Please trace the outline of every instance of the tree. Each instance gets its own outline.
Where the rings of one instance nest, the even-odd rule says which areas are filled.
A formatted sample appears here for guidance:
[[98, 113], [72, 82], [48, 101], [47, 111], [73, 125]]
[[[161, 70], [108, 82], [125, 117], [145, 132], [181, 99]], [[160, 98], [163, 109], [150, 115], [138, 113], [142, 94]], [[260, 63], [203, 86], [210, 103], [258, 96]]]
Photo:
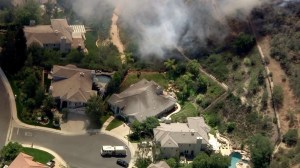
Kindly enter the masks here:
[[297, 144], [298, 137], [298, 133], [297, 129], [289, 129], [287, 133], [284, 135], [283, 136], [283, 142], [287, 144], [288, 146], [292, 146]]
[[250, 139], [250, 140], [249, 144], [252, 161], [254, 168], [266, 168], [269, 166], [271, 159], [273, 148], [269, 139], [266, 137], [259, 134], [254, 136]]
[[169, 59], [165, 61], [164, 64], [167, 70], [175, 70], [176, 68], [175, 59]]
[[219, 153], [214, 153], [216, 154], [212, 154], [210, 157], [210, 167], [213, 168], [228, 168], [230, 165], [230, 158], [228, 156], [224, 156]]
[[222, 156], [222, 155], [218, 153], [216, 154], [214, 153], [209, 156], [209, 155], [203, 152], [202, 152], [195, 157], [197, 158], [194, 158], [192, 165], [193, 168], [228, 168], [230, 165], [230, 158], [227, 156]]
[[153, 133], [153, 129], [157, 127], [158, 125], [159, 127], [159, 122], [157, 118], [155, 117], [147, 117], [145, 121], [143, 123], [144, 131], [146, 132]]
[[92, 96], [88, 101], [86, 106], [86, 110], [85, 112], [89, 118], [92, 124], [91, 126], [94, 127], [99, 128], [102, 124], [100, 120], [100, 117], [104, 114], [105, 110], [105, 106], [103, 101], [99, 96], [95, 95], [96, 96]]
[[174, 78], [174, 76], [176, 68], [176, 64], [175, 59], [169, 59], [165, 61], [164, 64], [167, 70], [168, 75], [172, 78]]
[[238, 37], [237, 37], [233, 43], [233, 47], [236, 53], [240, 55], [244, 53], [246, 53], [251, 50], [254, 44], [255, 44], [255, 40], [253, 36], [251, 35], [249, 35], [244, 33], [240, 33]]
[[74, 49], [69, 53], [67, 55], [67, 59], [69, 63], [74, 63], [78, 64], [82, 62], [80, 61], [84, 58], [84, 54], [82, 52], [75, 49]]
[[36, 107], [40, 107], [42, 104], [45, 97], [44, 88], [45, 87], [40, 86], [36, 89], [35, 94]]
[[32, 74], [31, 74], [25, 78], [24, 83], [22, 87], [22, 91], [25, 93], [28, 98], [32, 98], [34, 97], [39, 84], [39, 82], [37, 78], [36, 77], [35, 73], [34, 73]]
[[8, 144], [1, 149], [0, 154], [1, 158], [3, 158], [5, 162], [9, 162], [8, 163], [14, 160], [21, 151], [22, 147], [23, 146], [16, 142], [9, 142]]
[[280, 108], [282, 106], [284, 95], [283, 96], [283, 91], [281, 87], [282, 86], [275, 85], [273, 89], [272, 97], [273, 103], [276, 108]]
[[227, 132], [230, 133], [234, 130], [236, 125], [235, 122], [228, 122], [227, 125]]
[[25, 4], [18, 8], [17, 7], [16, 14], [16, 23], [22, 25], [29, 25], [30, 21], [30, 20], [34, 20], [37, 24], [41, 19], [41, 10], [38, 3], [32, 0], [30, 0], [25, 3]]
[[2, 49], [3, 47], [0, 57], [0, 65], [6, 73], [13, 75], [14, 74], [18, 72], [23, 66], [25, 62], [26, 58], [26, 47], [27, 49], [26, 42], [26, 38], [25, 38], [23, 29], [22, 27], [15, 30], [9, 30], [6, 34], [4, 38], [5, 43], [3, 44]]
[[196, 87], [197, 85], [196, 92], [199, 93], [206, 93], [207, 89], [208, 82], [207, 79], [201, 76], [199, 76], [196, 80]]
[[178, 160], [177, 160], [174, 158], [170, 158], [166, 160], [166, 163], [172, 168], [178, 168], [179, 167], [179, 163]]
[[139, 157], [139, 159], [138, 157], [135, 163], [135, 166], [138, 168], [147, 168], [151, 163], [151, 159], [149, 158], [143, 158]]
[[194, 76], [198, 76], [199, 75], [200, 65], [197, 61], [198, 60], [191, 60], [193, 61], [189, 61], [186, 66], [187, 66], [187, 71], [189, 72]]
[[202, 152], [196, 156], [197, 157], [193, 159], [192, 167], [195, 168], [208, 168], [209, 166], [210, 157], [206, 154], [206, 153]]

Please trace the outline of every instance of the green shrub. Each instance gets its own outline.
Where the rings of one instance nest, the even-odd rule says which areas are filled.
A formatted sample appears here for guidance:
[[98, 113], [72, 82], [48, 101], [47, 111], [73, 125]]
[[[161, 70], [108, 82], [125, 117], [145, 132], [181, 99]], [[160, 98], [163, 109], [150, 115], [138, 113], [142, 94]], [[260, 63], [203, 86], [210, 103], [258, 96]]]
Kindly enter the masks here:
[[295, 129], [291, 129], [284, 135], [283, 136], [283, 142], [287, 144], [289, 146], [293, 146], [297, 144], [298, 136], [298, 131]]

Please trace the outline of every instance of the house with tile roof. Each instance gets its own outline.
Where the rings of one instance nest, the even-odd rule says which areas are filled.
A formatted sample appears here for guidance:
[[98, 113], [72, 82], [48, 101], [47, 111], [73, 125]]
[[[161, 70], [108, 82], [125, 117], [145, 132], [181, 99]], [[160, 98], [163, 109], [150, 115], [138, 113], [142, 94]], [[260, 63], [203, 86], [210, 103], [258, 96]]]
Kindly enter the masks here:
[[41, 163], [33, 161], [33, 157], [24, 153], [20, 152], [16, 158], [14, 160], [8, 167], [9, 168], [47, 168], [49, 167]]
[[52, 81], [49, 91], [52, 96], [56, 99], [58, 103], [61, 108], [67, 107], [68, 108], [72, 108], [83, 107], [87, 102], [92, 95], [97, 95], [97, 91], [93, 89], [93, 70], [78, 68], [74, 65], [70, 65], [64, 66], [54, 65], [50, 77]]
[[142, 121], [151, 116], [160, 117], [174, 108], [176, 103], [175, 99], [169, 96], [163, 95], [163, 88], [153, 81], [147, 81], [146, 79], [142, 79], [142, 80], [132, 85], [124, 91], [118, 94], [113, 94], [107, 101], [109, 105], [111, 110], [113, 111], [116, 116], [121, 116], [128, 120], [129, 122], [133, 122], [135, 120]]
[[187, 117], [187, 123], [160, 123], [160, 126], [159, 126], [153, 130], [154, 134], [154, 140], [157, 145], [160, 146], [161, 156], [164, 158], [184, 156], [192, 157], [197, 155], [202, 150], [206, 149], [209, 145], [209, 138], [208, 134], [210, 130], [210, 128], [204, 121], [203, 117]]
[[45, 48], [58, 50], [62, 52], [62, 53], [66, 53], [68, 52], [73, 48], [79, 48], [84, 50], [85, 48], [84, 44], [85, 36], [86, 30], [85, 32], [85, 27], [82, 25], [74, 25], [70, 26], [67, 21], [66, 19], [51, 19], [51, 25], [38, 25], [26, 26], [24, 27], [24, 31], [27, 42], [27, 46], [29, 46], [33, 44], [38, 45]]

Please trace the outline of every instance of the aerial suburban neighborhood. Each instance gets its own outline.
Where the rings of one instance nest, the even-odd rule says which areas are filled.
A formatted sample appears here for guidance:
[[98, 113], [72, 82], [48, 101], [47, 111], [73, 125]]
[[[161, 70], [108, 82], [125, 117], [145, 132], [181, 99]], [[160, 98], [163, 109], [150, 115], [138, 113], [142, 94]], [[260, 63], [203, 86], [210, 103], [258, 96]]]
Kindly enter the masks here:
[[295, 168], [300, 166], [299, 122], [300, 118], [300, 46], [300, 2], [296, 0], [243, 0], [239, 1], [227, 0], [127, 0], [0, 0], [0, 168], [116, 168], [120, 167], [139, 168]]

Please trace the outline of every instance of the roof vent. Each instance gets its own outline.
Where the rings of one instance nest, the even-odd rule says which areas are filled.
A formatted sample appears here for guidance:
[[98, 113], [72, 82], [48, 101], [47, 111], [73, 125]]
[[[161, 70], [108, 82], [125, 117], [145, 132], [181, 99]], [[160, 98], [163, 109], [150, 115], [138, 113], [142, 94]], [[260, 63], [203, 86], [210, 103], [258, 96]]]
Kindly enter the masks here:
[[194, 129], [190, 129], [190, 130], [192, 137], [195, 133], [195, 130]]
[[80, 77], [84, 77], [84, 72], [80, 72]]

